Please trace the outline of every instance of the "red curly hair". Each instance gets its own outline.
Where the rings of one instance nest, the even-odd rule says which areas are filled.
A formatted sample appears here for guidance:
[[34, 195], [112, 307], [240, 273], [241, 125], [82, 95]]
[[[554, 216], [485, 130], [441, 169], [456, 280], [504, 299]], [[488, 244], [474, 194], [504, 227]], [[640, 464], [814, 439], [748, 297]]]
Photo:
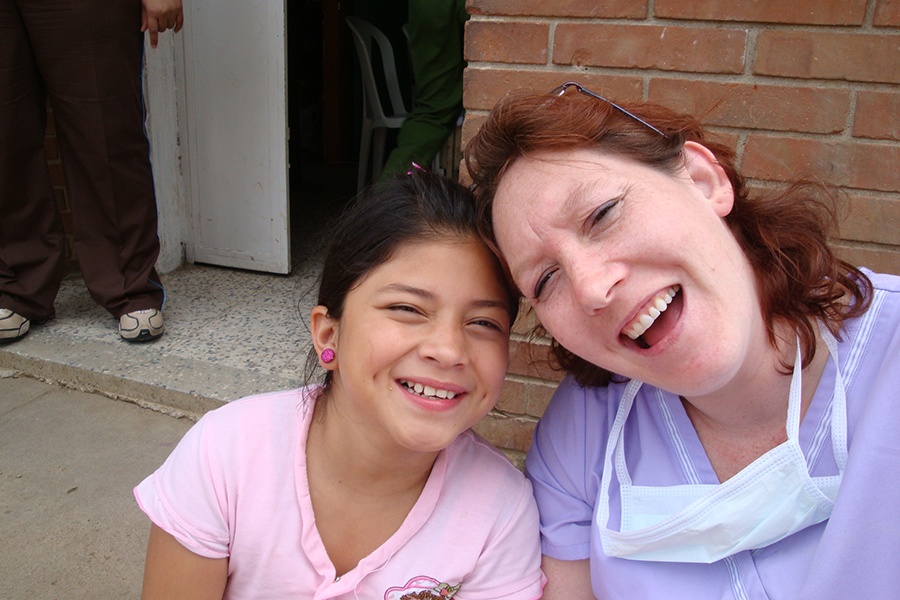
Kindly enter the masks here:
[[[710, 140], [699, 121], [692, 116], [680, 114], [655, 104], [629, 104], [622, 107], [660, 130], [664, 136], [608, 103], [578, 92], [557, 95], [514, 92], [500, 100], [465, 150], [466, 165], [473, 182], [482, 236], [498, 251], [492, 228], [492, 203], [502, 176], [517, 158], [536, 152], [590, 148], [630, 159], [672, 175], [683, 165], [682, 149], [686, 141], [696, 141], [712, 151], [734, 189], [734, 208], [724, 219], [753, 266], [770, 343], [776, 344], [776, 323], [786, 323], [799, 335], [805, 367], [816, 353], [816, 334], [813, 318], [823, 321], [837, 336], [844, 320], [865, 313], [871, 297], [871, 282], [859, 269], [836, 257], [828, 244], [828, 234], [837, 225], [836, 191], [816, 182], [798, 181], [783, 191], [750, 195], [744, 179], [736, 168], [734, 151]], [[552, 351], [558, 365], [583, 385], [606, 385], [613, 374], [577, 356], [552, 339]], [[547, 333], [539, 326], [535, 333]]]

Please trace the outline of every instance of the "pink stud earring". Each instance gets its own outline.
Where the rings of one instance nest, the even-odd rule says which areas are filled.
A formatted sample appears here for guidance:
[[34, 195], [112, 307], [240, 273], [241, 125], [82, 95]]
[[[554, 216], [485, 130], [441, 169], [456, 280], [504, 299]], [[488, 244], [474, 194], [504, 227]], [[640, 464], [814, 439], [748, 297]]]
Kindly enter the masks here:
[[334, 360], [335, 356], [335, 352], [330, 348], [325, 348], [322, 352], [320, 357], [323, 363], [329, 364]]

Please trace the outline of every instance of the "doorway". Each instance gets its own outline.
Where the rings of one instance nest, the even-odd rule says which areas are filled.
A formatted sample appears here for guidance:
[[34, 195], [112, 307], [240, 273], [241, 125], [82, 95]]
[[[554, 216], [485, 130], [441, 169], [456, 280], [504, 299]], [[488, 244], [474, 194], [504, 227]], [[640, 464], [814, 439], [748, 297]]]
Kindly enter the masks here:
[[[340, 12], [339, 4], [331, 0], [303, 0], [287, 4], [288, 121], [290, 136], [288, 146], [292, 260], [293, 266], [316, 249], [316, 244], [325, 223], [336, 215], [355, 193], [355, 164], [346, 150], [350, 147], [348, 113], [342, 107], [346, 100], [338, 98], [338, 106], [324, 102], [326, 69], [332, 72], [331, 77], [343, 82], [347, 77], [340, 58], [325, 61], [326, 12]], [[334, 124], [336, 116], [338, 129], [332, 125], [326, 138], [325, 118]]]
[[[406, 1], [383, 0], [360, 2], [329, 0], [302, 0], [288, 3], [287, 34], [289, 152], [290, 160], [289, 177], [290, 187], [292, 262], [309, 253], [325, 223], [339, 213], [356, 192], [362, 94], [359, 67], [349, 29], [344, 21], [347, 14], [355, 14], [375, 24], [390, 38], [395, 50], [399, 76], [405, 91], [411, 91], [412, 77], [402, 27], [407, 17]], [[385, 156], [395, 142], [389, 135]], [[404, 97], [409, 107], [410, 98]]]

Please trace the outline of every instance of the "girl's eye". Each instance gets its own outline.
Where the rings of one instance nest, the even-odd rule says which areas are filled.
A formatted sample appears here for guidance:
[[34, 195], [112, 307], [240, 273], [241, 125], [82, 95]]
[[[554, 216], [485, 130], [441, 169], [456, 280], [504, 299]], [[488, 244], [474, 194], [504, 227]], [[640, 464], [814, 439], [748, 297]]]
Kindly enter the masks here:
[[491, 320], [485, 319], [479, 319], [474, 321], [473, 320], [473, 324], [480, 327], [484, 327], [490, 329], [502, 332], [506, 330], [495, 322]]
[[419, 312], [415, 307], [408, 305], [392, 305], [388, 307], [388, 310], [392, 311], [413, 313], [414, 314], [418, 314]]

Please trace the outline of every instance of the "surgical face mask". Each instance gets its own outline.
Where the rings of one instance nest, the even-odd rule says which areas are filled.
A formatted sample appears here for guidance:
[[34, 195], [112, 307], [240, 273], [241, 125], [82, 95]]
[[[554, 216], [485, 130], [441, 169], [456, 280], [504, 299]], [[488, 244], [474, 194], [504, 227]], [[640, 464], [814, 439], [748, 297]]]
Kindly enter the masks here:
[[[826, 327], [820, 327], [827, 347], [835, 363], [836, 373], [831, 422], [832, 442], [839, 474], [827, 477], [811, 477], [799, 443], [802, 374], [799, 341], [791, 383], [786, 428], [788, 440], [764, 454], [724, 483], [712, 485], [633, 486], [624, 455], [624, 425], [641, 383], [633, 379], [627, 386], [610, 433], [601, 483], [597, 523], [604, 552], [610, 556], [636, 560], [672, 562], [711, 563], [745, 550], [764, 547], [829, 518], [847, 458], [845, 389], [838, 362], [837, 343]], [[621, 509], [620, 532], [609, 529], [609, 490], [612, 468], [620, 483]]]

